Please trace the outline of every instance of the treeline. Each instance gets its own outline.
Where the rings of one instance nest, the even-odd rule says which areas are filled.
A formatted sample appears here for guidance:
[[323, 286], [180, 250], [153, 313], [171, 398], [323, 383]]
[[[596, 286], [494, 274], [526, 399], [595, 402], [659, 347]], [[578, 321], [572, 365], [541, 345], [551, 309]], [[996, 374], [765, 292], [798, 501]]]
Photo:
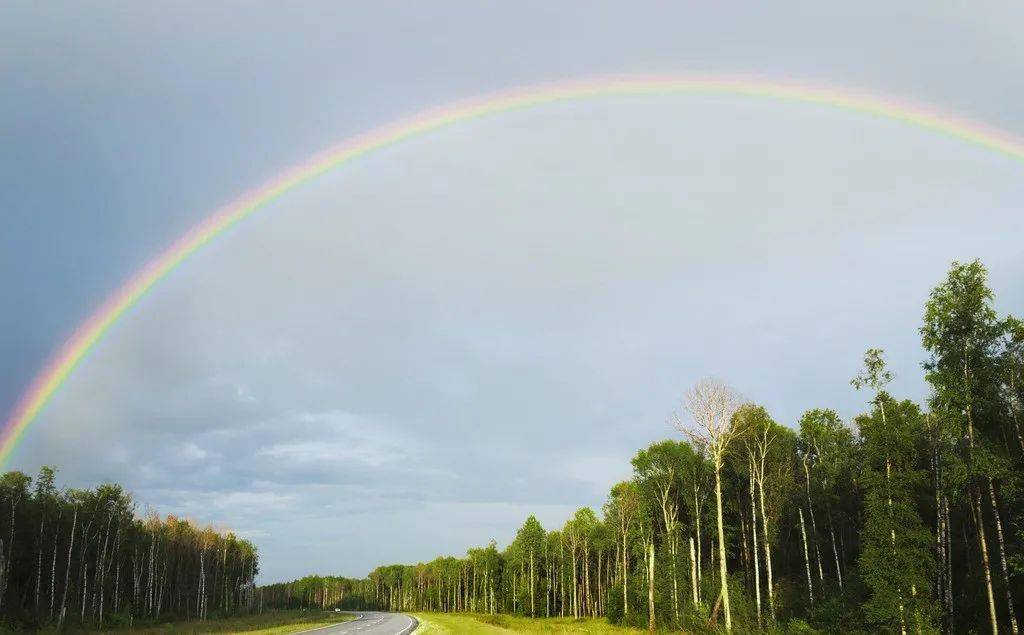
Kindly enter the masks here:
[[43, 466], [35, 480], [21, 472], [7, 472], [0, 479], [0, 613], [5, 628], [79, 627], [90, 629], [174, 619], [199, 619], [260, 608], [253, 580], [258, 571], [258, 552], [250, 542], [173, 516], [162, 518], [151, 512], [139, 518], [133, 497], [117, 485], [105, 484], [91, 490], [55, 488], [55, 469]]
[[268, 600], [280, 605], [521, 614], [531, 616], [606, 616], [612, 621], [662, 629], [758, 631], [769, 630], [851, 632], [1017, 632], [1015, 598], [1020, 598], [1024, 551], [1022, 407], [1024, 403], [1024, 323], [998, 314], [981, 263], [955, 264], [928, 299], [920, 332], [927, 359], [922, 368], [932, 393], [924, 405], [888, 393], [891, 376], [881, 350], [870, 349], [851, 385], [865, 396], [866, 410], [848, 425], [833, 410], [815, 407], [789, 426], [776, 422], [763, 407], [741, 401], [721, 382], [703, 381], [687, 394], [672, 421], [683, 437], [654, 444], [634, 455], [632, 480], [614, 485], [600, 517], [590, 508], [581, 508], [560, 528], [547, 530], [531, 515], [508, 547], [500, 551], [494, 543], [469, 550], [464, 558], [443, 557], [424, 564], [380, 566], [364, 580], [313, 577], [267, 588]]
[[318, 576], [312, 575], [290, 582], [273, 584], [260, 587], [259, 591], [268, 607], [283, 609], [317, 608], [325, 610], [337, 608], [358, 610], [363, 609], [371, 609], [383, 605], [371, 600], [375, 595], [372, 581], [368, 579], [355, 579], [331, 576]]

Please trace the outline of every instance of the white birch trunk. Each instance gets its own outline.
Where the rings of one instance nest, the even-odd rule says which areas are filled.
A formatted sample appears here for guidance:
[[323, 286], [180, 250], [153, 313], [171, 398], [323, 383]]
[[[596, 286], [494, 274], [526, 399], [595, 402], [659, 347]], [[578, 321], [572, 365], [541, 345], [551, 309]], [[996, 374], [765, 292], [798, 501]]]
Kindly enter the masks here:
[[813, 605], [814, 601], [813, 590], [813, 582], [811, 572], [809, 557], [809, 553], [807, 541], [807, 537], [802, 509], [798, 508], [803, 545], [806, 573], [808, 584], [809, 601]]
[[767, 592], [769, 600], [769, 607], [771, 616], [774, 621], [775, 618], [775, 607], [774, 598], [773, 575], [771, 552], [771, 544], [769, 538], [768, 518], [766, 511], [764, 488], [764, 460], [762, 456], [762, 461], [759, 470], [758, 484], [759, 494], [759, 503], [761, 512], [766, 571]]
[[649, 631], [653, 633], [656, 628], [655, 606], [654, 597], [655, 567], [655, 555], [653, 535], [652, 529], [652, 535], [647, 547], [648, 573], [648, 595]]
[[75, 531], [77, 524], [77, 515], [78, 509], [76, 504], [74, 511], [71, 533], [69, 543], [65, 582], [63, 592], [61, 608], [58, 623], [58, 631], [62, 625], [65, 616], [67, 596], [70, 579], [70, 573], [74, 542]]
[[727, 633], [732, 631], [731, 611], [728, 588], [728, 575], [726, 557], [726, 551], [724, 531], [723, 510], [720, 475], [721, 465], [721, 456], [716, 456], [715, 461], [715, 478], [717, 521], [719, 556], [719, 571], [721, 579], [721, 589], [725, 619], [725, 625]]
[[754, 484], [754, 467], [753, 460], [751, 460], [749, 485], [750, 493], [751, 525], [752, 544], [754, 571], [756, 607], [758, 625], [760, 629], [762, 622], [762, 612], [760, 582], [760, 575], [758, 545], [757, 540], [757, 511], [755, 501]]
[[698, 589], [698, 582], [696, 556], [694, 541], [692, 535], [689, 539], [690, 560], [691, 568], [692, 600], [695, 608], [699, 605]]
[[1004, 581], [1004, 585], [1011, 628], [1011, 632], [1015, 635], [1018, 633], [1018, 626], [1015, 614], [1012, 591], [1005, 550], [1003, 531], [993, 481], [990, 477], [988, 481], [990, 498], [994, 514], [1001, 565]]

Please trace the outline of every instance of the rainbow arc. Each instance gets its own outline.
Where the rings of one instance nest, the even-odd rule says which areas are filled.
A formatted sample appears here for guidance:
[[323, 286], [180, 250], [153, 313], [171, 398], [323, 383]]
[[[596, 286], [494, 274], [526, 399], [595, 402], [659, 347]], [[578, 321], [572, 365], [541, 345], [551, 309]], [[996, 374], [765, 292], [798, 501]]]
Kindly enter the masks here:
[[518, 110], [541, 107], [548, 104], [618, 96], [683, 94], [719, 95], [814, 104], [890, 120], [938, 133], [1024, 162], [1024, 143], [1003, 131], [973, 121], [891, 98], [838, 88], [759, 78], [716, 76], [663, 76], [590, 79], [522, 88], [444, 106], [356, 136], [286, 170], [216, 212], [182, 236], [135, 274], [78, 328], [38, 374], [18, 402], [0, 433], [0, 466], [6, 465], [24, 434], [66, 379], [119, 319], [160, 281], [191, 255], [241, 221], [298, 186], [355, 159], [395, 145], [410, 138], [464, 122]]

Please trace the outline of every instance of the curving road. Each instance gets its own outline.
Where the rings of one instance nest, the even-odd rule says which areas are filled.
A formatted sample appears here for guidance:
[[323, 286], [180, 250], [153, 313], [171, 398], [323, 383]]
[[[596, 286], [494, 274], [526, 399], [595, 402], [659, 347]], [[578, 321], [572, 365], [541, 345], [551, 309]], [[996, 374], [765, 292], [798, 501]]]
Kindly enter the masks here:
[[301, 632], [313, 635], [408, 635], [417, 628], [418, 622], [413, 618], [404, 614], [366, 611], [359, 613], [356, 620], [341, 623]]

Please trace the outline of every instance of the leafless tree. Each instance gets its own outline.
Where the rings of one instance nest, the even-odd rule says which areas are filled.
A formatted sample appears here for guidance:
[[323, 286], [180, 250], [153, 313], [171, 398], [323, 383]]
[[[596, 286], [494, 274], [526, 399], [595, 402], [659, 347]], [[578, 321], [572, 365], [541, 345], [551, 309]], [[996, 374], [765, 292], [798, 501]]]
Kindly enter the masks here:
[[742, 402], [736, 392], [725, 383], [714, 379], [701, 379], [686, 393], [684, 405], [689, 417], [689, 422], [678, 417], [674, 419], [676, 427], [693, 442], [707, 449], [714, 467], [718, 534], [719, 568], [726, 631], [731, 632], [731, 612], [729, 599], [721, 483], [721, 473], [727, 450], [740, 432], [734, 425], [734, 416]]

